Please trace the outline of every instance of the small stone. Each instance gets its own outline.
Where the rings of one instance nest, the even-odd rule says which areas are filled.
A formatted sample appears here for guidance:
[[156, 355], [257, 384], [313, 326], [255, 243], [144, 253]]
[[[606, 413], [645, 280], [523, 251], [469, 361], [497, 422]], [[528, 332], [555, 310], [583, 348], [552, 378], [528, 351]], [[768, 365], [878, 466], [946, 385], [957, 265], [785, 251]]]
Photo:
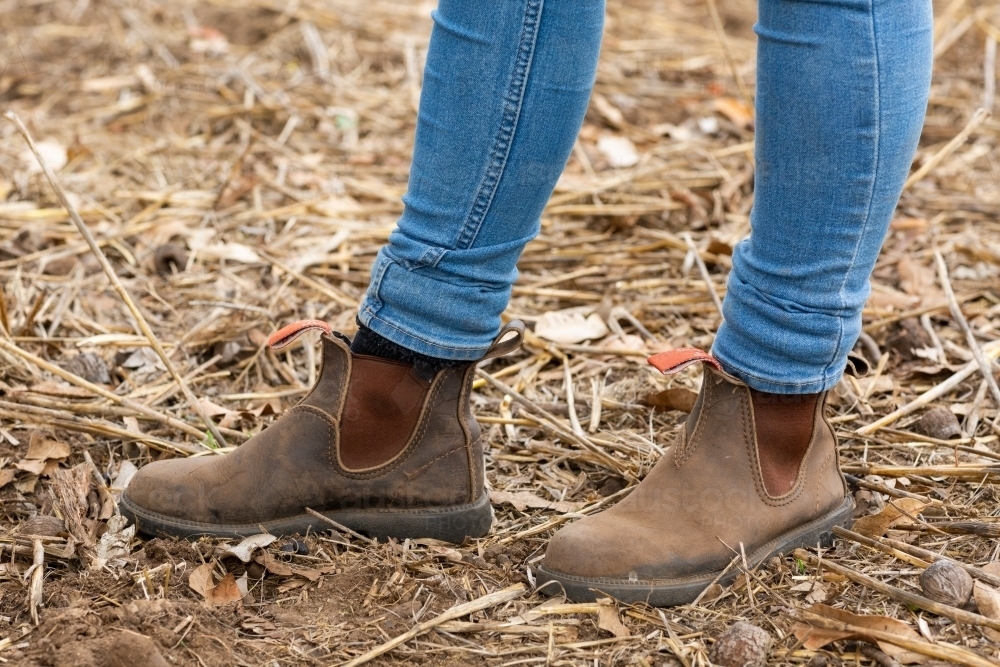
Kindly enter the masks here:
[[937, 406], [926, 411], [917, 424], [918, 430], [931, 437], [943, 440], [961, 438], [961, 427], [954, 413], [945, 406]]
[[773, 644], [773, 638], [764, 630], [754, 625], [742, 621], [735, 623], [720, 636], [712, 647], [708, 657], [710, 662], [721, 667], [763, 667], [766, 663], [770, 651]]
[[931, 600], [959, 608], [964, 607], [969, 601], [973, 591], [974, 582], [965, 569], [949, 560], [940, 560], [935, 562], [922, 572], [919, 579], [923, 595]]

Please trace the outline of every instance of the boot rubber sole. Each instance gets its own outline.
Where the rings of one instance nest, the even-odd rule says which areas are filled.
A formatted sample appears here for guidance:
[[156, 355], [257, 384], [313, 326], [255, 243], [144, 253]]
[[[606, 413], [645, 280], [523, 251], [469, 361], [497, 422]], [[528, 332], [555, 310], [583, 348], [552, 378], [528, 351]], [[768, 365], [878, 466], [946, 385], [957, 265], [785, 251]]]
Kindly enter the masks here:
[[[488, 533], [492, 523], [493, 513], [488, 496], [485, 492], [477, 502], [457, 506], [416, 508], [411, 509], [377, 508], [350, 510], [329, 510], [319, 512], [342, 525], [366, 536], [383, 540], [392, 537], [399, 539], [432, 538], [460, 545], [467, 537], [481, 537]], [[120, 513], [136, 526], [138, 531], [150, 536], [173, 537], [196, 539], [203, 536], [238, 538], [261, 533], [283, 536], [330, 530], [331, 525], [306, 512], [300, 514], [252, 524], [206, 523], [186, 520], [157, 513], [130, 502], [126, 491], [121, 498], [119, 505]]]
[[[645, 602], [654, 607], [666, 607], [692, 603], [719, 575], [722, 570], [684, 577], [643, 580], [580, 577], [545, 569], [543, 562], [536, 572], [537, 589], [544, 594], [553, 595], [562, 593], [573, 602], [587, 602], [609, 596], [626, 603]], [[853, 518], [854, 502], [848, 495], [842, 504], [833, 510], [809, 522], [780, 535], [747, 555], [747, 562], [752, 568], [772, 556], [782, 556], [797, 548], [824, 547], [832, 546], [834, 536], [831, 529], [835, 526], [849, 527]], [[717, 582], [724, 587], [733, 582], [740, 573], [739, 569], [734, 568]]]

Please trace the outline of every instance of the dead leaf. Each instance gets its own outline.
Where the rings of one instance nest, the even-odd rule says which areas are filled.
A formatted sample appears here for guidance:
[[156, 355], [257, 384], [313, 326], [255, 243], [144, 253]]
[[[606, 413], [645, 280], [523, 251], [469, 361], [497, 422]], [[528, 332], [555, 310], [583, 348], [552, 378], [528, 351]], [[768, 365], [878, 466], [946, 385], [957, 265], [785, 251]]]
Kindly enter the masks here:
[[213, 402], [206, 398], [202, 397], [199, 402], [209, 417], [216, 417], [222, 415], [227, 415], [232, 411]]
[[441, 556], [453, 562], [462, 562], [463, 558], [461, 552], [455, 549], [445, 546], [429, 546], [428, 551], [434, 555]]
[[206, 602], [212, 606], [220, 606], [234, 602], [238, 602], [242, 600], [243, 594], [240, 590], [233, 574], [228, 572], [217, 585], [209, 590], [206, 595]]
[[918, 263], [906, 255], [897, 262], [897, 269], [900, 281], [900, 288], [907, 294], [920, 297], [939, 292], [936, 288], [936, 273], [928, 267]]
[[639, 154], [634, 144], [627, 137], [611, 135], [604, 135], [599, 138], [597, 144], [598, 151], [604, 156], [607, 161], [609, 166], [613, 168], [625, 168], [635, 166], [639, 161]]
[[220, 557], [233, 556], [245, 563], [249, 563], [254, 552], [267, 546], [276, 540], [276, 536], [264, 533], [248, 536], [236, 546], [222, 545], [216, 548], [215, 552], [216, 556]]
[[15, 464], [15, 467], [20, 470], [36, 475], [40, 475], [47, 466], [47, 462], [44, 460], [37, 460], [23, 459], [23, 460]]
[[11, 482], [14, 478], [16, 473], [14, 469], [8, 468], [0, 469], [0, 488], [2, 488]]
[[71, 451], [69, 446], [64, 443], [42, 437], [36, 437], [37, 431], [31, 437], [25, 458], [35, 460], [58, 459], [64, 459], [70, 456]]
[[570, 309], [559, 311], [546, 311], [535, 323], [535, 334], [539, 337], [556, 343], [573, 344], [589, 340], [600, 339], [607, 335], [609, 331], [603, 319], [596, 312], [586, 316], [577, 309]]
[[[813, 582], [804, 582], [810, 585], [805, 590], [807, 594], [804, 600], [807, 604], [812, 604], [824, 602], [830, 598], [829, 591], [824, 582], [818, 581]], [[793, 587], [793, 590], [797, 588], [799, 587]]]
[[981, 568], [983, 571], [990, 575], [1000, 577], [1000, 561], [993, 561], [988, 563]]
[[[36, 149], [52, 172], [58, 172], [68, 163], [68, 155], [66, 147], [54, 140], [43, 140], [36, 143]], [[26, 148], [18, 155], [25, 165], [28, 174], [42, 173], [41, 166], [31, 150]]]
[[644, 397], [640, 401], [643, 405], [688, 413], [692, 411], [699, 394], [684, 387], [673, 387], [656, 393], [649, 394]]
[[912, 498], [893, 499], [879, 514], [863, 517], [854, 523], [853, 530], [868, 537], [881, 537], [885, 535], [886, 531], [896, 523], [904, 519], [909, 519], [905, 514], [916, 515], [930, 503]]
[[553, 501], [547, 500], [527, 491], [510, 492], [497, 490], [490, 490], [489, 494], [491, 503], [496, 504], [508, 503], [513, 506], [519, 511], [523, 511], [527, 508], [542, 509], [550, 509], [564, 513], [578, 511], [584, 503], [565, 501]]
[[264, 567], [270, 573], [280, 576], [292, 576], [293, 572], [292, 568], [285, 563], [276, 559], [268, 552], [264, 551], [255, 558], [255, 562]]
[[36, 475], [30, 475], [14, 482], [14, 486], [17, 491], [23, 494], [29, 494], [34, 492], [37, 483], [40, 478]]
[[212, 575], [213, 563], [206, 563], [194, 569], [190, 574], [188, 580], [188, 584], [190, 588], [204, 597], [207, 597], [208, 593], [214, 586]]
[[[796, 622], [791, 629], [806, 650], [816, 650], [832, 642], [850, 638], [858, 638], [875, 643], [885, 652], [901, 663], [922, 662], [924, 657], [883, 641], [878, 641], [860, 634], [843, 632], [816, 627], [804, 622]], [[815, 604], [808, 610], [816, 614], [861, 628], [894, 634], [907, 639], [921, 641], [920, 635], [910, 626], [904, 622], [890, 617], [857, 615], [845, 610], [834, 608], [824, 604]]]
[[648, 349], [646, 343], [642, 337], [635, 334], [626, 334], [607, 338], [595, 346], [601, 349], [612, 351], [632, 351], [648, 353]]
[[120, 515], [114, 515], [107, 520], [107, 529], [94, 549], [94, 556], [91, 566], [91, 570], [100, 570], [106, 563], [128, 556], [131, 549], [131, 543], [136, 531], [135, 525], [128, 525], [128, 520]]
[[871, 286], [871, 293], [866, 303], [866, 307], [882, 310], [908, 310], [914, 308], [920, 303], [921, 298], [903, 293], [891, 287], [872, 281]]
[[733, 252], [733, 246], [713, 236], [710, 239], [708, 247], [706, 248], [706, 252], [718, 255], [732, 256]]
[[753, 113], [751, 108], [744, 102], [732, 97], [722, 97], [715, 100], [713, 104], [714, 109], [731, 121], [735, 125], [742, 128], [748, 128], [752, 126], [753, 122]]
[[607, 631], [617, 638], [630, 637], [630, 632], [622, 623], [615, 604], [610, 598], [600, 598], [597, 600], [598, 606], [598, 627], [603, 630]]
[[[974, 585], [973, 595], [980, 614], [989, 618], [996, 620], [1000, 620], [1000, 592], [989, 586], [977, 581]], [[1000, 642], [1000, 631], [990, 628], [983, 627], [982, 629], [985, 635], [994, 642]], [[988, 565], [994, 565], [997, 563], [991, 563]]]

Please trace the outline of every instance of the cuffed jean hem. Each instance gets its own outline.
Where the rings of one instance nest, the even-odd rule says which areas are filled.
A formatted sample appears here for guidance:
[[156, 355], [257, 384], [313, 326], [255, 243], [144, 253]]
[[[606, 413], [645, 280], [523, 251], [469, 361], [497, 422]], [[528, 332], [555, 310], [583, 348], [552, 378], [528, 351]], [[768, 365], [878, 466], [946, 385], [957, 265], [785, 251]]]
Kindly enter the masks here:
[[502, 323], [499, 315], [484, 315], [484, 313], [499, 313], [510, 298], [510, 288], [505, 286], [500, 289], [468, 279], [449, 279], [433, 267], [409, 267], [396, 260], [388, 248], [382, 248], [373, 265], [369, 288], [359, 308], [358, 319], [365, 326], [387, 339], [414, 352], [439, 359], [454, 361], [473, 361], [481, 359], [490, 347]]
[[362, 308], [359, 312], [358, 319], [362, 324], [381, 336], [407, 349], [432, 358], [454, 361], [477, 361], [485, 355], [490, 346], [466, 348], [442, 345], [418, 336], [408, 331], [402, 326], [381, 317], [363, 303]]
[[843, 370], [831, 376], [826, 372], [819, 378], [791, 382], [759, 377], [742, 370], [737, 362], [730, 358], [726, 352], [713, 348], [712, 354], [721, 364], [726, 372], [736, 377], [745, 383], [751, 388], [758, 391], [778, 394], [791, 395], [811, 394], [825, 391], [831, 389], [839, 383], [843, 375]]

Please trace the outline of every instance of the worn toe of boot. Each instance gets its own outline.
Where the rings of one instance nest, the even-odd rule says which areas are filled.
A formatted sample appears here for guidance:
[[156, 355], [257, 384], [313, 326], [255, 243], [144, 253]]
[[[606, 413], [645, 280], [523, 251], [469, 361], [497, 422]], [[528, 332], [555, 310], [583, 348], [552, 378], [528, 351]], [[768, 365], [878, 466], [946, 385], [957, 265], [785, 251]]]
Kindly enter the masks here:
[[739, 569], [728, 565], [745, 557], [751, 566], [797, 548], [832, 544], [832, 527], [850, 523], [854, 506], [838, 468], [834, 432], [823, 416], [823, 400], [817, 403], [812, 424], [812, 435], [792, 487], [780, 496], [769, 495], [762, 477], [753, 402], [748, 386], [717, 368], [707, 367], [700, 396], [686, 424], [679, 429], [676, 438], [644, 480], [624, 499], [604, 512], [583, 518], [555, 533], [536, 575], [540, 590], [549, 594], [563, 593], [573, 601], [589, 601], [605, 595], [627, 602], [646, 602], [657, 607], [691, 603], [713, 580], [725, 585], [737, 577]]
[[157, 521], [166, 521], [179, 523], [208, 518], [190, 510], [204, 505], [205, 491], [201, 484], [190, 484], [191, 476], [212, 463], [212, 459], [205, 457], [174, 459], [154, 462], [144, 466], [133, 476], [121, 501], [123, 513], [132, 518], [147, 532]]

